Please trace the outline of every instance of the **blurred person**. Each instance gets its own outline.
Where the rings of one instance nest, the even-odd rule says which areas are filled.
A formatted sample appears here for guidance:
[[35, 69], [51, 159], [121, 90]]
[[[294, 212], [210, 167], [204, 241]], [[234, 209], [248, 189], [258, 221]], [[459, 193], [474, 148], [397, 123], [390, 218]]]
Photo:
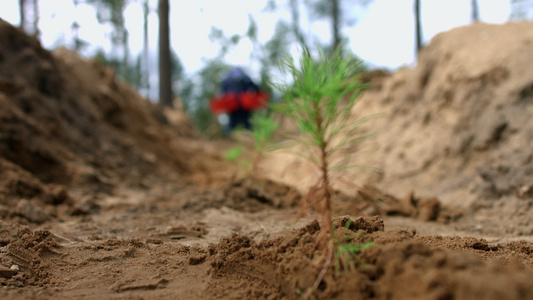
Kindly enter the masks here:
[[245, 129], [251, 130], [250, 117], [251, 119], [252, 110], [264, 107], [264, 103], [269, 100], [266, 94], [260, 91], [258, 86], [252, 80], [241, 68], [235, 67], [230, 70], [223, 78], [221, 82], [221, 96], [211, 100], [211, 109], [215, 114], [228, 113], [229, 121], [226, 131], [227, 136], [237, 128], [241, 127]]

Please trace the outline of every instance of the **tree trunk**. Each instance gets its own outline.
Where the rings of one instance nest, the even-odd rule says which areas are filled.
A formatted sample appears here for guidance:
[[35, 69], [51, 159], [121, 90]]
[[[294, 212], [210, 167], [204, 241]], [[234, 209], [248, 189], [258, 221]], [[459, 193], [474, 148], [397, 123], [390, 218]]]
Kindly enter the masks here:
[[127, 4], [127, 0], [120, 0], [116, 1], [107, 1], [108, 3], [111, 14], [111, 22], [114, 28], [112, 34], [112, 50], [117, 63], [116, 67], [119, 74], [125, 76], [128, 69], [129, 59], [128, 36], [128, 32], [125, 26], [124, 12]]
[[169, 25], [169, 0], [159, 0], [159, 99], [160, 105], [171, 107], [173, 106], [172, 99], [171, 72], [170, 44]]
[[33, 25], [32, 23], [33, 31], [32, 33], [35, 38], [39, 40], [40, 38], [40, 31], [38, 26], [40, 13], [39, 12], [39, 7], [38, 0], [33, 0]]
[[143, 66], [142, 70], [143, 72], [142, 81], [143, 79], [142, 85], [146, 90], [146, 97], [149, 98], [150, 94], [150, 73], [149, 50], [148, 27], [149, 4], [147, 0], [145, 0], [143, 4], [143, 60]]
[[122, 34], [122, 42], [121, 40], [122, 46], [122, 52], [123, 50], [121, 67], [123, 70], [127, 70], [129, 65], [130, 53], [128, 45], [129, 38], [129, 34], [128, 30], [124, 27], [123, 26], [121, 36]]
[[304, 36], [301, 30], [300, 25], [299, 3], [299, 1], [297, 0], [290, 0], [289, 2], [290, 6], [292, 23], [292, 29], [293, 33], [300, 44], [301, 47], [307, 48], [307, 44]]
[[29, 1], [23, 0], [19, 0], [19, 9], [20, 23], [19, 27], [29, 35], [31, 35], [38, 39], [39, 39], [40, 33], [38, 26], [39, 18], [39, 13], [38, 0], [33, 0]]
[[477, 0], [473, 0], [471, 1], [472, 11], [472, 22], [478, 22], [480, 18], [479, 13], [479, 5]]
[[421, 5], [420, 0], [415, 0], [414, 6], [415, 16], [415, 26], [416, 46], [416, 54], [417, 56], [423, 46], [422, 37], [422, 32], [421, 15], [420, 11]]
[[340, 38], [339, 25], [340, 21], [339, 12], [339, 4], [338, 0], [330, 0], [331, 2], [331, 10], [332, 24], [333, 44], [333, 48], [334, 52], [340, 45]]
[[19, 7], [20, 23], [19, 27], [23, 30], [25, 31], [27, 29], [25, 28], [26, 22], [25, 6], [26, 1], [24, 0], [19, 0]]

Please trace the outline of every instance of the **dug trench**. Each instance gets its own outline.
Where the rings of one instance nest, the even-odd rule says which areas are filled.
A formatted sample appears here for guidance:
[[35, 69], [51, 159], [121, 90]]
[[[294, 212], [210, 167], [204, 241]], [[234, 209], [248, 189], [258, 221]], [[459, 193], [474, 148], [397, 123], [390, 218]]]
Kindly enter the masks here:
[[[221, 205], [224, 201], [218, 189], [193, 189], [186, 192], [174, 190], [175, 198], [167, 199], [148, 193], [142, 194], [143, 203], [128, 203], [133, 195], [124, 196], [122, 201], [103, 200], [98, 214], [48, 223], [38, 229], [2, 222], [2, 270], [0, 279], [4, 287], [0, 293], [5, 299], [48, 298], [79, 299], [237, 299], [300, 299], [314, 283], [320, 270], [317, 262], [322, 255], [316, 245], [316, 236], [321, 226], [316, 221], [304, 220], [295, 223], [289, 213], [293, 210], [289, 207], [277, 208], [264, 202], [264, 198], [247, 197], [256, 193], [252, 189], [238, 207], [248, 202], [250, 209], [240, 210], [230, 208], [235, 204]], [[533, 246], [528, 242], [491, 243], [479, 238], [451, 236], [418, 235], [415, 229], [394, 228], [385, 230], [386, 221], [377, 217], [355, 217], [347, 230], [357, 234], [350, 242], [355, 244], [374, 243], [372, 247], [362, 251], [355, 270], [339, 274], [331, 269], [311, 296], [320, 299], [517, 299], [528, 299], [533, 293], [530, 281], [533, 267]], [[186, 208], [193, 199], [214, 204], [208, 208]]]
[[[405, 171], [414, 176], [390, 176], [398, 170], [384, 166], [386, 173], [377, 181], [370, 180], [353, 191], [337, 191], [334, 211], [338, 222], [351, 225], [340, 229], [350, 233], [352, 245], [374, 243], [360, 253], [353, 269], [338, 273], [331, 267], [314, 290], [309, 290], [319, 275], [322, 252], [315, 242], [320, 226], [312, 215], [300, 216], [302, 189], [293, 179], [277, 174], [279, 164], [292, 167], [292, 177], [297, 173], [292, 163], [275, 156], [276, 166], [267, 158], [262, 166], [263, 177], [252, 179], [237, 166], [224, 160], [222, 153], [236, 144], [231, 140], [209, 141], [197, 134], [181, 109], [164, 109], [143, 98], [117, 78], [112, 70], [62, 48], [49, 53], [35, 40], [0, 20], [0, 299], [300, 299], [304, 297], [322, 299], [533, 299], [533, 248], [527, 220], [532, 195], [527, 187], [527, 160], [512, 182], [502, 168], [515, 166], [507, 153], [495, 145], [520, 133], [512, 123], [487, 144], [483, 149], [473, 150], [466, 144], [463, 150], [471, 161], [495, 147], [504, 166], [477, 170], [486, 174], [471, 193], [464, 193], [474, 205], [466, 208], [447, 200], [451, 184], [427, 193], [429, 184], [420, 174], [439, 175], [432, 167]], [[373, 86], [400, 88], [411, 75], [386, 76]], [[439, 154], [432, 157], [451, 159], [436, 165], [437, 170], [456, 158]], [[419, 179], [421, 193], [406, 182]], [[465, 35], [482, 29], [476, 27], [459, 33]], [[408, 112], [397, 112], [391, 120], [396, 120]], [[516, 105], [527, 105], [527, 88], [523, 100]], [[430, 75], [425, 83], [431, 85], [436, 77]], [[477, 191], [487, 196], [474, 201]], [[412, 159], [408, 152], [399, 162]], [[495, 29], [515, 32], [515, 27]], [[411, 188], [408, 192], [398, 188], [403, 185]], [[492, 220], [478, 218], [493, 214]], [[513, 224], [513, 217], [523, 223]]]

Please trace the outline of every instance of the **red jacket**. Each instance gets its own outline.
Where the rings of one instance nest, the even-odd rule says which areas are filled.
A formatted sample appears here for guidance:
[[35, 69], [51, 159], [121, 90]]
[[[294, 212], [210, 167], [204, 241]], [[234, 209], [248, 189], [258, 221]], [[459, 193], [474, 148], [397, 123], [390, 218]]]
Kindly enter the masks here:
[[257, 109], [264, 108], [266, 103], [269, 101], [269, 97], [267, 93], [260, 91], [256, 92], [250, 92], [234, 93], [230, 92], [214, 98], [210, 100], [210, 107], [211, 111], [215, 114], [231, 113], [236, 111], [242, 109], [249, 111]]

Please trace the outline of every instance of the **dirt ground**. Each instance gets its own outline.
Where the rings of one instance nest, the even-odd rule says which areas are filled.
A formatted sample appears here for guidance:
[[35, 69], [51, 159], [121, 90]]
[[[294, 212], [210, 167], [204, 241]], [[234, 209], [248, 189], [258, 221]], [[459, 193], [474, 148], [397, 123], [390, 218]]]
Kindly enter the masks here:
[[206, 140], [198, 135], [184, 113], [178, 109], [161, 109], [118, 80], [113, 71], [61, 48], [49, 53], [36, 41], [0, 19], [0, 299], [450, 299], [533, 299], [533, 118], [533, 24], [477, 25], [456, 29], [438, 36], [421, 53], [417, 67], [403, 69], [393, 74], [377, 73], [367, 75], [372, 87], [362, 94], [357, 113], [381, 114], [367, 130], [376, 130], [375, 139], [356, 154], [359, 159], [375, 166], [381, 171], [352, 174], [355, 188], [339, 187], [335, 195], [335, 215], [339, 220], [354, 219], [348, 230], [357, 233], [351, 244], [375, 243], [361, 252], [356, 269], [338, 275], [331, 267], [315, 290], [309, 290], [321, 271], [318, 262], [323, 255], [314, 242], [321, 225], [310, 215], [297, 219], [303, 194], [309, 186], [309, 168], [302, 162], [283, 153], [272, 153], [259, 164], [261, 177], [253, 179], [236, 164], [223, 160], [223, 153], [242, 139]]

